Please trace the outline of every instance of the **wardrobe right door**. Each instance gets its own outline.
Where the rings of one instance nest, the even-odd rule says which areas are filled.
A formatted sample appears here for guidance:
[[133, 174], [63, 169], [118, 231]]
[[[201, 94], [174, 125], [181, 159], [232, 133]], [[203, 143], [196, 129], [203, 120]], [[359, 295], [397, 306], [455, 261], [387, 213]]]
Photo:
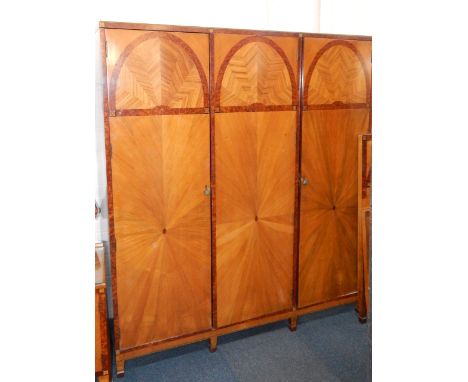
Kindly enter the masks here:
[[326, 302], [330, 302], [357, 293], [357, 136], [370, 130], [370, 97], [371, 42], [362, 40], [342, 40], [306, 37], [304, 41], [304, 80], [302, 128], [299, 271], [299, 308]]

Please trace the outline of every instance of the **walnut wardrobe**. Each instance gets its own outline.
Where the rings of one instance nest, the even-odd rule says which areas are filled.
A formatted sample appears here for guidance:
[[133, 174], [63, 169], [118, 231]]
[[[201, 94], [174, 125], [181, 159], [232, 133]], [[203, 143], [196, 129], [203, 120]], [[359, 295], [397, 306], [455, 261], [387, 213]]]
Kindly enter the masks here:
[[202, 340], [210, 340], [210, 351], [216, 351], [217, 336], [280, 320], [289, 320], [290, 330], [295, 330], [298, 316], [342, 304], [357, 302], [358, 279], [358, 135], [370, 133], [371, 93], [371, 37], [329, 35], [100, 22], [100, 41], [103, 101], [115, 348], [118, 375], [123, 375], [125, 359]]

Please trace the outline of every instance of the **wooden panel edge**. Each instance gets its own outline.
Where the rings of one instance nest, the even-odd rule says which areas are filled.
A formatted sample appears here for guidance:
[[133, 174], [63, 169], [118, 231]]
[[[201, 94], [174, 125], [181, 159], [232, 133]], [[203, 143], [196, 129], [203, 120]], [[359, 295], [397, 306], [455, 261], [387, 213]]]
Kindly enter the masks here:
[[122, 350], [117, 353], [120, 359], [126, 360], [153, 353], [209, 339], [212, 337], [225, 335], [265, 325], [276, 322], [290, 319], [294, 319], [300, 316], [319, 311], [328, 309], [342, 305], [350, 304], [356, 302], [357, 291], [349, 294], [330, 300], [295, 310], [289, 310], [275, 313], [234, 324], [228, 326], [173, 338], [168, 339], [157, 342], [139, 346], [138, 348], [131, 348]]
[[100, 28], [101, 72], [103, 80], [102, 88], [103, 94], [103, 113], [104, 119], [105, 149], [106, 171], [108, 213], [109, 237], [109, 245], [111, 264], [111, 285], [114, 325], [114, 335], [115, 349], [119, 350], [120, 344], [120, 333], [118, 311], [116, 272], [116, 243], [114, 227], [113, 194], [112, 179], [111, 156], [111, 145], [110, 132], [109, 109], [108, 90], [107, 75], [107, 65], [106, 42], [105, 29]]
[[114, 29], [139, 30], [154, 31], [182, 32], [197, 33], [209, 33], [209, 28], [205, 27], [193, 26], [181, 26], [173, 25], [157, 24], [135, 23], [125, 22], [103, 21], [99, 21], [99, 28]]
[[296, 141], [295, 186], [294, 225], [293, 252], [293, 290], [292, 294], [293, 302], [293, 309], [296, 310], [299, 302], [298, 296], [299, 286], [299, 260], [300, 238], [300, 199], [301, 195], [300, 184], [301, 162], [302, 130], [303, 89], [303, 63], [304, 41], [302, 35], [298, 40], [298, 70], [297, 74], [298, 78], [297, 84], [298, 88], [298, 108], [296, 112]]
[[154, 30], [176, 32], [207, 33], [207, 34], [212, 32], [230, 34], [241, 34], [262, 35], [291, 37], [299, 37], [301, 36], [308, 37], [356, 40], [368, 41], [372, 41], [372, 36], [361, 35], [357, 35], [310, 33], [290, 31], [275, 31], [269, 30], [243, 29], [215, 27], [187, 26], [183, 26], [160, 24], [134, 23], [129, 22], [99, 21], [99, 28], [114, 29], [143, 30]]
[[364, 298], [364, 285], [363, 272], [362, 249], [361, 237], [362, 233], [362, 221], [361, 217], [362, 203], [362, 174], [363, 168], [362, 168], [363, 135], [359, 134], [357, 140], [358, 138], [358, 167], [357, 165], [358, 173], [357, 203], [358, 205], [357, 212], [357, 310], [360, 318], [365, 316], [366, 312]]
[[361, 41], [372, 41], [372, 36], [366, 35], [352, 35], [340, 34], [318, 33], [303, 33], [303, 36], [306, 37], [318, 38], [339, 39], [356, 40]]
[[137, 348], [130, 348], [119, 351], [119, 357], [124, 360], [126, 360], [134, 358], [148, 354], [165, 350], [193, 343], [200, 341], [209, 339], [213, 335], [215, 330], [210, 329], [202, 332], [186, 335], [174, 338], [171, 338], [156, 342], [138, 346]]
[[211, 195], [211, 202], [210, 206], [211, 210], [210, 222], [211, 226], [211, 282], [212, 304], [212, 328], [217, 329], [217, 292], [216, 269], [216, 180], [215, 157], [215, 102], [214, 89], [215, 85], [214, 70], [214, 32], [210, 30], [209, 39], [209, 100], [210, 122], [210, 169]]
[[357, 292], [353, 292], [333, 299], [303, 307], [297, 309], [297, 315], [299, 316], [315, 312], [332, 308], [337, 306], [355, 303], [357, 300]]
[[228, 334], [256, 327], [262, 326], [267, 324], [289, 319], [295, 315], [293, 310], [286, 310], [288, 311], [283, 311], [248, 320], [238, 323], [219, 328], [216, 330], [216, 334], [219, 336]]

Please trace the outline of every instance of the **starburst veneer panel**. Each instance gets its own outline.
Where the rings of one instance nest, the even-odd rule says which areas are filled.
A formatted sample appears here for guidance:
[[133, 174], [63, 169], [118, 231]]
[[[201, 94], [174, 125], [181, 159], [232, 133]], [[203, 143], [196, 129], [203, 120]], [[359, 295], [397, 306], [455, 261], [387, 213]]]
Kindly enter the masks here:
[[229, 113], [216, 115], [215, 153], [216, 173], [216, 274], [218, 327], [223, 326], [291, 308], [294, 213], [294, 202], [295, 134], [296, 112], [263, 112], [247, 113]]
[[357, 136], [367, 131], [369, 124], [369, 109], [343, 109], [341, 110], [316, 110], [303, 112], [302, 141], [302, 175], [308, 179], [310, 184], [301, 188], [299, 274], [299, 306], [305, 306], [333, 299], [356, 291], [357, 283]]
[[161, 108], [169, 109], [208, 108], [208, 90], [207, 75], [205, 71], [208, 59], [208, 35], [199, 34], [195, 36], [190, 36], [189, 44], [184, 41], [186, 33], [152, 32], [135, 32], [132, 39], [128, 40], [128, 33], [123, 36], [114, 32], [109, 33], [109, 45], [112, 50], [110, 63], [111, 69], [109, 102], [111, 110], [148, 110]]
[[120, 350], [210, 328], [211, 320], [210, 198], [204, 195], [205, 186], [210, 184], [209, 116], [205, 115], [182, 115], [178, 116], [116, 117], [111, 120], [113, 202], [115, 224], [118, 313], [120, 329]]

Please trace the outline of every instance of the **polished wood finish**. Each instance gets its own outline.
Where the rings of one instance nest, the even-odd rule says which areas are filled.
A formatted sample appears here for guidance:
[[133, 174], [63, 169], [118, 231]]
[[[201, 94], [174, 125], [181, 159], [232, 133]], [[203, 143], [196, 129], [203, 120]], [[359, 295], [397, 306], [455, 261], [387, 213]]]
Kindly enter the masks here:
[[147, 116], [145, 117], [116, 117], [111, 119], [112, 161], [114, 196], [115, 232], [117, 243], [117, 281], [121, 335], [119, 349], [129, 348], [154, 341], [210, 328], [211, 324], [210, 257], [210, 201], [203, 191], [210, 185], [209, 164], [209, 119], [207, 115]]
[[288, 320], [288, 326], [291, 332], [292, 331], [296, 331], [297, 329], [297, 317], [293, 317]]
[[[112, 253], [114, 292], [119, 301], [114, 310], [116, 321], [116, 351], [141, 346], [156, 341], [201, 331], [211, 327], [210, 200], [205, 194], [210, 184], [209, 127], [209, 113], [208, 70], [208, 36], [203, 34], [110, 30], [106, 30], [106, 67], [109, 99], [108, 116], [109, 143], [113, 190], [112, 213], [115, 229], [112, 236], [116, 244]], [[123, 361], [117, 356], [117, 365], [123, 372]]]
[[[306, 39], [305, 51], [307, 56], [315, 55], [309, 67], [305, 78], [304, 93], [304, 105], [309, 106], [334, 104], [339, 106], [343, 105], [357, 104], [366, 105], [370, 99], [370, 92], [368, 70], [365, 59], [356, 45], [357, 43], [344, 40], [333, 40], [325, 43], [321, 41], [318, 43], [314, 40]], [[360, 43], [363, 47], [367, 47], [368, 43]], [[318, 46], [320, 49], [316, 52]]]
[[106, 292], [104, 254], [104, 248], [102, 243], [96, 243], [95, 246], [95, 326], [95, 374], [100, 382], [108, 381], [111, 370], [111, 364], [110, 341], [107, 316], [107, 305]]
[[134, 115], [143, 113], [166, 114], [172, 111], [175, 115], [180, 113], [179, 108], [185, 113], [205, 111], [208, 106], [208, 84], [207, 80], [208, 64], [208, 36], [203, 34], [175, 33], [152, 31], [154, 32], [111, 30], [106, 33], [107, 41], [107, 71], [109, 75], [109, 102], [110, 112], [114, 115]]
[[299, 306], [304, 306], [330, 299], [355, 291], [357, 284], [356, 276], [357, 205], [357, 149], [356, 136], [367, 129], [369, 114], [367, 109], [355, 110], [308, 111], [303, 113], [302, 140], [302, 176], [310, 181], [309, 185], [301, 187], [301, 202], [299, 288]]
[[[352, 156], [356, 154], [356, 134], [365, 133], [370, 126], [371, 96], [370, 37], [344, 36], [127, 23], [100, 22], [101, 41], [110, 235], [117, 373], [123, 376], [125, 359], [208, 339], [210, 351], [216, 351], [218, 336], [276, 321], [288, 320], [290, 329], [296, 330], [298, 316], [357, 301], [356, 274], [357, 208], [346, 201], [356, 193], [356, 179], [347, 185], [349, 177], [320, 179], [325, 170], [337, 177], [354, 172]], [[329, 195], [342, 195], [328, 221], [312, 210], [330, 210], [330, 204], [317, 207], [327, 188]], [[316, 194], [310, 188], [300, 187], [299, 178], [309, 169], [319, 173]], [[321, 235], [326, 253], [317, 267], [309, 249], [318, 247]], [[313, 226], [321, 227], [311, 236]], [[333, 157], [330, 146], [336, 149]]]
[[216, 251], [216, 179], [215, 156], [215, 103], [214, 88], [215, 84], [214, 73], [214, 33], [210, 31], [209, 38], [209, 68], [210, 78], [209, 82], [210, 96], [210, 169], [211, 195], [211, 201], [210, 205], [211, 211], [211, 286], [212, 328], [217, 329], [217, 302]]
[[120, 378], [124, 377], [125, 372], [124, 368], [125, 364], [125, 358], [121, 355], [117, 353], [116, 356], [116, 373], [118, 378]]
[[298, 59], [299, 63], [298, 68], [298, 96], [299, 103], [296, 115], [296, 148], [295, 171], [295, 193], [294, 216], [294, 236], [293, 259], [293, 310], [297, 309], [298, 303], [298, 291], [299, 287], [298, 282], [299, 267], [300, 219], [300, 195], [301, 189], [300, 185], [301, 169], [301, 155], [302, 135], [302, 131], [303, 89], [303, 79], [304, 75], [303, 70], [304, 48], [304, 38], [301, 36], [298, 41]]
[[371, 188], [372, 166], [372, 134], [363, 134], [358, 137], [358, 191], [357, 195], [358, 211], [358, 257], [357, 261], [358, 271], [358, 295], [357, 310], [359, 315], [359, 319], [362, 323], [366, 321], [370, 305], [369, 286], [370, 244], [371, 218]]
[[106, 298], [106, 284], [97, 284], [95, 287], [95, 370], [96, 376], [101, 377], [105, 381], [105, 376], [109, 374], [111, 370], [110, 339], [108, 329]]
[[[298, 45], [298, 38], [214, 32], [213, 66], [215, 82], [214, 95], [215, 117], [214, 122], [215, 128], [216, 240], [216, 269], [217, 325], [223, 327], [292, 308], [293, 234], [294, 223], [295, 145], [297, 97], [298, 89], [296, 80]], [[278, 170], [284, 176], [278, 177]]]
[[338, 39], [372, 41], [372, 36], [356, 35], [328, 34], [318, 33], [305, 33], [286, 31], [274, 31], [264, 30], [246, 29], [224, 28], [189, 26], [181, 26], [161, 24], [135, 23], [122, 22], [104, 21], [99, 21], [99, 28], [114, 29], [141, 30], [150, 30], [181, 32], [204, 33], [211, 33], [215, 31], [218, 33], [233, 34], [249, 34], [275, 36], [285, 36], [298, 37], [301, 35], [309, 37], [321, 38]]
[[256, 36], [248, 36], [232, 34], [215, 34], [215, 48], [214, 52], [216, 85], [215, 92], [216, 107], [251, 106], [276, 106], [297, 105], [297, 92], [295, 74], [297, 66], [297, 38]]
[[299, 282], [299, 307], [305, 307], [328, 300], [332, 300], [357, 292], [357, 247], [358, 243], [357, 210], [357, 136], [368, 131], [370, 124], [370, 43], [363, 41], [357, 41], [304, 38], [304, 70], [307, 74], [304, 79], [301, 157], [301, 173], [304, 183], [301, 188], [300, 215]]
[[210, 352], [214, 353], [217, 349], [217, 336], [211, 336], [209, 340]]
[[216, 115], [216, 182], [217, 188], [216, 211], [217, 302], [218, 312], [218, 326], [225, 326], [292, 307], [292, 267], [294, 202], [295, 134], [295, 112], [275, 112], [273, 113], [232, 113]]
[[116, 353], [117, 370], [123, 377], [124, 369], [124, 364], [125, 360], [145, 355], [151, 353], [166, 350], [200, 341], [209, 340], [214, 336], [218, 337], [224, 335], [252, 328], [261, 326], [280, 321], [289, 321], [289, 319], [296, 319], [300, 316], [314, 312], [320, 311], [347, 304], [352, 304], [356, 302], [356, 292], [348, 295], [332, 300], [302, 308], [266, 315], [239, 323], [226, 326], [221, 328], [209, 330], [193, 334], [156, 342], [142, 346], [137, 348], [129, 349]]

